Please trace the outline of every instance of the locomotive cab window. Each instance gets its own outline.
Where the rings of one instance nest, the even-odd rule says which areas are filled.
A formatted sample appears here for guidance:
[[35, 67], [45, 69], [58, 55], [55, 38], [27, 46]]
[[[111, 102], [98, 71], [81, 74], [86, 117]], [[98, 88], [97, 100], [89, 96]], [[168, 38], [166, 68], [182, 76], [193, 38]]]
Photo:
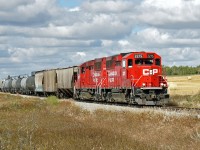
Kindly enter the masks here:
[[136, 61], [135, 59], [135, 64], [138, 65], [142, 65], [143, 64], [143, 60], [139, 59], [137, 59]]
[[128, 59], [128, 66], [129, 68], [133, 66], [133, 60], [132, 59]]
[[85, 67], [82, 67], [81, 69], [81, 73], [85, 73]]
[[136, 61], [135, 59], [135, 64], [138, 65], [152, 65], [153, 63], [153, 59], [137, 59]]
[[144, 62], [145, 65], [152, 65], [153, 63], [153, 59], [145, 59]]
[[155, 61], [155, 65], [160, 66], [161, 64], [161, 63], [160, 59], [156, 59]]

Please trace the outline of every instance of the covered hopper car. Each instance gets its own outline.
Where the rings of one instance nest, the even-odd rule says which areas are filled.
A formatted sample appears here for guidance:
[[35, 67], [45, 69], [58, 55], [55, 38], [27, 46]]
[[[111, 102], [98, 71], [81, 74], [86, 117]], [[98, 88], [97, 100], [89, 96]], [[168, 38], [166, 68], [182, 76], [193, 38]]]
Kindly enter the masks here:
[[38, 95], [43, 95], [47, 96], [51, 95], [55, 95], [60, 98], [69, 97], [73, 97], [73, 95], [74, 83], [77, 76], [77, 68], [75, 65], [74, 67], [64, 68], [60, 68], [56, 69], [46, 70], [35, 72], [35, 93]]

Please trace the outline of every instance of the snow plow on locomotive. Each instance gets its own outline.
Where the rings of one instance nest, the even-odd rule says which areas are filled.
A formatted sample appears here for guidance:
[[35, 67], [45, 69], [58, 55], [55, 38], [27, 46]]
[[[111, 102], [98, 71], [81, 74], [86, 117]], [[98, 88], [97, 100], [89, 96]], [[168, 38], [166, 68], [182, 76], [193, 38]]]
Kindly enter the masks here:
[[143, 105], [164, 105], [168, 103], [169, 99], [169, 95], [167, 92], [168, 85], [166, 79], [162, 74], [162, 70], [161, 57], [155, 53], [151, 52], [132, 52], [130, 53], [122, 53], [118, 55], [107, 57], [100, 58], [83, 63], [79, 67], [78, 73], [78, 77], [75, 84], [74, 95], [75, 99], [85, 99], [97, 101], [118, 102], [123, 103]]

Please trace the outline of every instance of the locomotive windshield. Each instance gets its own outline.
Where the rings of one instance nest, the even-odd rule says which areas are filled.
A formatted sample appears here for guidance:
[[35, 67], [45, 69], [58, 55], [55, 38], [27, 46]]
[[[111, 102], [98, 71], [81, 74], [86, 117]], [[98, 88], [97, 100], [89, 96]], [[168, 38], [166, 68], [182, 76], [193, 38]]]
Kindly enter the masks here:
[[136, 59], [135, 62], [136, 65], [152, 65], [153, 63], [153, 59]]

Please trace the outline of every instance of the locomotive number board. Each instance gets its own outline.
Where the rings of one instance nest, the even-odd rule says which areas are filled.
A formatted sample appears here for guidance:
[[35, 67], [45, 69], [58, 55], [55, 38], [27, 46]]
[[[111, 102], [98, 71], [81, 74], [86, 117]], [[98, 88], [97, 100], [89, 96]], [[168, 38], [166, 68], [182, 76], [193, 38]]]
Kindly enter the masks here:
[[154, 54], [148, 54], [147, 57], [150, 58], [154, 58]]
[[142, 54], [135, 54], [134, 57], [137, 58], [143, 58]]

